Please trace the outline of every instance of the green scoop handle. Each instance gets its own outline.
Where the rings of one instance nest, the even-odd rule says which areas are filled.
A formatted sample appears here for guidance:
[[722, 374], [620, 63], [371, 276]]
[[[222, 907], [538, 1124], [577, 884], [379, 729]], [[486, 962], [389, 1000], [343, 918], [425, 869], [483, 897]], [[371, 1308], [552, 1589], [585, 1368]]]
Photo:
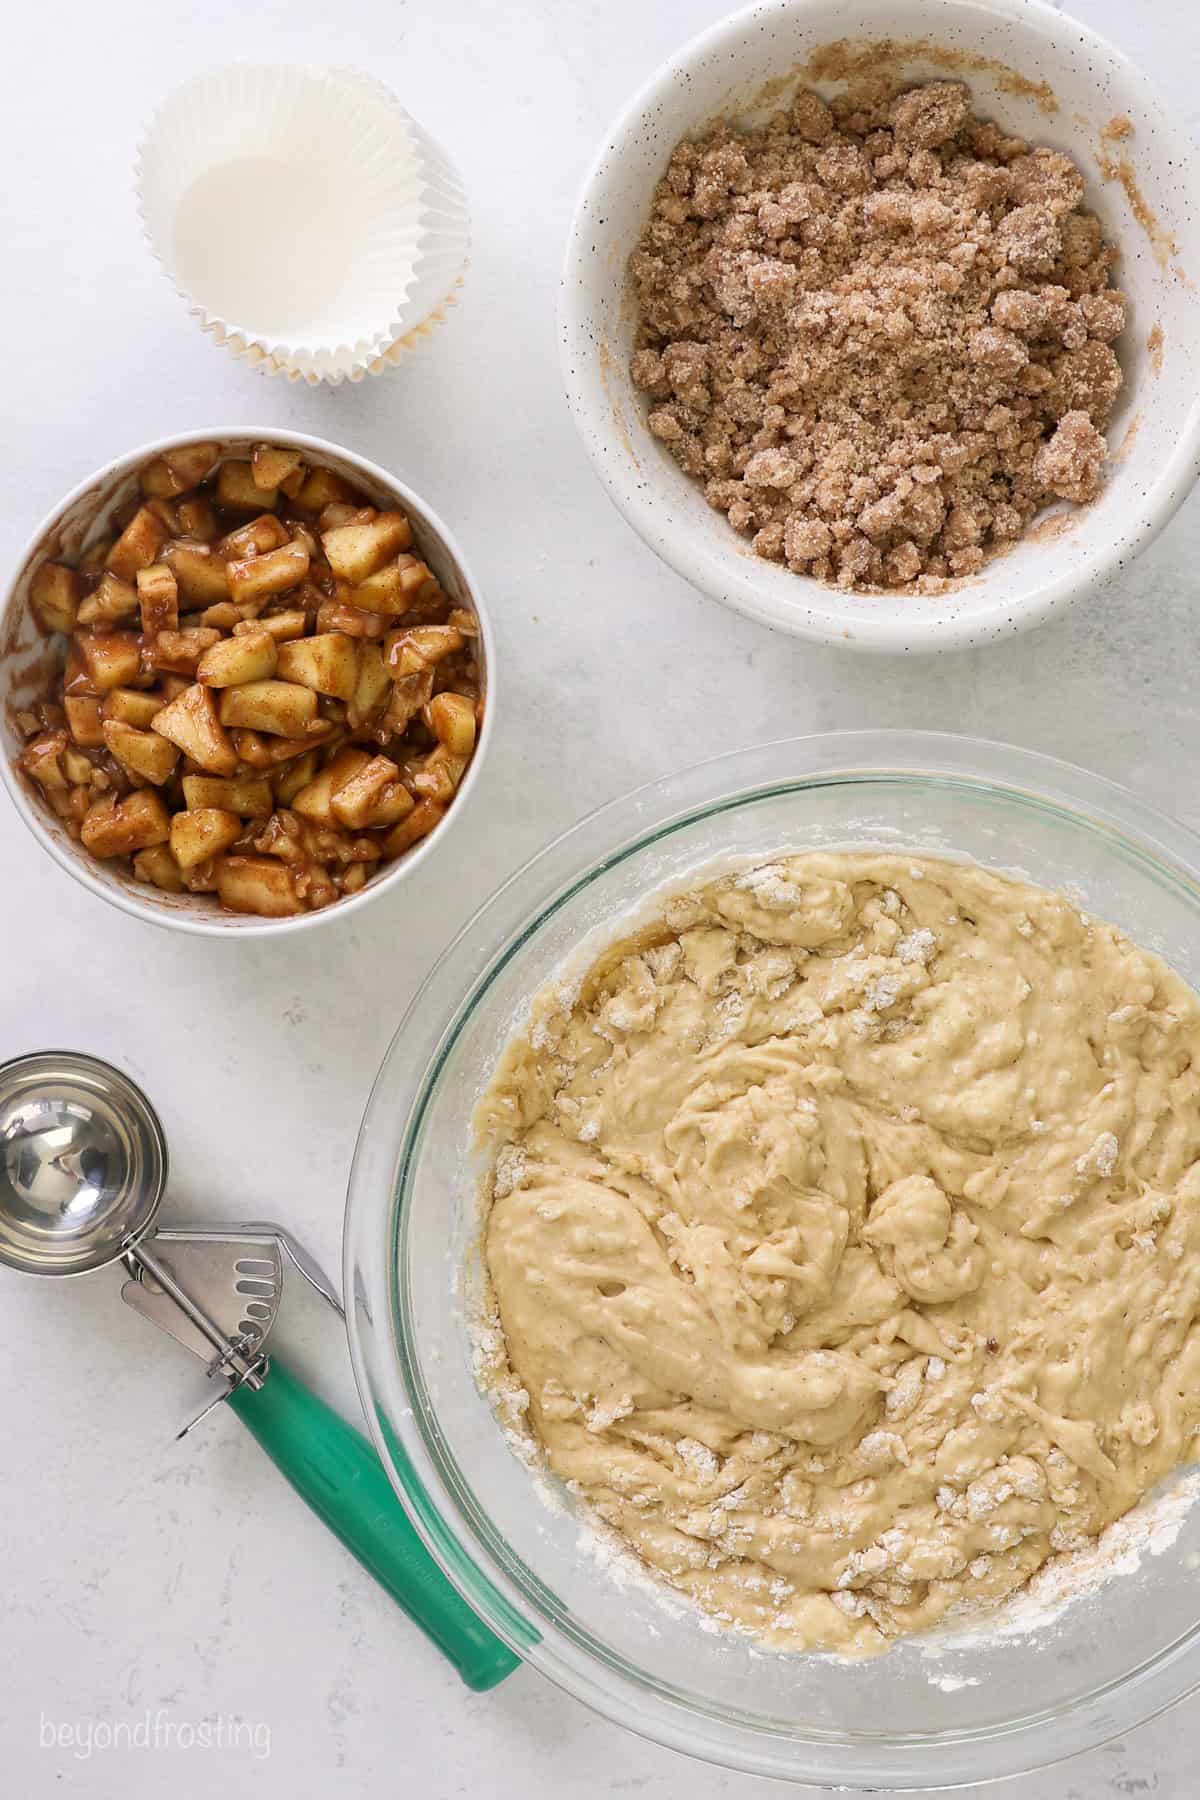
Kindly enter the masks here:
[[452, 1663], [467, 1686], [479, 1692], [495, 1686], [519, 1666], [519, 1658], [476, 1616], [431, 1557], [398, 1501], [376, 1453], [365, 1437], [302, 1385], [274, 1356], [262, 1386], [256, 1390], [244, 1384], [229, 1394], [228, 1403], [300, 1496]]

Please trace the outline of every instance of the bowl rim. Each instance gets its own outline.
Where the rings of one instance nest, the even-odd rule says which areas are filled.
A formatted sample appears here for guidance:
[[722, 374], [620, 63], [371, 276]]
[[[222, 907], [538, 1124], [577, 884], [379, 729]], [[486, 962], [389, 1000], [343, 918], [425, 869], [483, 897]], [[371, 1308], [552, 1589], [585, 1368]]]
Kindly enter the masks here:
[[788, 757], [787, 785], [824, 785], [868, 777], [966, 784], [1053, 809], [1109, 840], [1185, 893], [1200, 914], [1200, 835], [1124, 788], [1071, 763], [1004, 743], [938, 732], [878, 730], [815, 734], [723, 753], [608, 802], [542, 848], [481, 906], [431, 970], [400, 1022], [367, 1102], [350, 1172], [343, 1251], [348, 1333], [356, 1381], [373, 1439], [395, 1490], [423, 1541], [459, 1592], [514, 1651], [574, 1698], [650, 1740], [727, 1767], [797, 1782], [915, 1790], [977, 1784], [1051, 1765], [1129, 1730], [1200, 1687], [1200, 1627], [1122, 1676], [1047, 1713], [963, 1731], [832, 1742], [818, 1730], [788, 1735], [638, 1681], [598, 1648], [583, 1644], [572, 1622], [538, 1604], [497, 1558], [440, 1463], [442, 1436], [417, 1357], [406, 1348], [411, 1328], [403, 1234], [424, 1114], [456, 1036], [499, 968], [559, 905], [620, 858], [672, 826], [719, 805], [718, 782], [725, 796], [766, 792], [780, 783], [761, 776], [737, 789], [733, 777], [757, 759]]
[[[1061, 576], [1002, 594], [982, 609], [963, 613], [920, 601], [901, 616], [854, 610], [853, 598], [806, 576], [791, 575], [798, 589], [794, 608], [768, 594], [753, 565], [758, 561], [742, 544], [743, 570], [731, 556], [728, 568], [700, 533], [690, 534], [673, 521], [666, 526], [648, 493], [654, 484], [638, 477], [605, 413], [603, 430], [595, 429], [598, 413], [588, 399], [588, 375], [606, 352], [589, 325], [587, 304], [596, 224], [603, 223], [596, 194], [608, 164], [619, 162], [640, 121], [656, 110], [664, 94], [687, 82], [693, 65], [780, 18], [804, 14], [813, 0], [758, 0], [692, 37], [649, 77], [611, 123], [581, 182], [567, 240], [557, 305], [560, 369], [572, 418], [593, 467], [614, 505], [651, 550], [704, 595], [759, 623], [804, 639], [862, 653], [935, 653], [985, 646], [1027, 630], [1062, 612], [1117, 576], [1167, 525], [1200, 476], [1200, 394], [1195, 398], [1171, 451], [1148, 486], [1130, 504], [1126, 523], [1100, 546], [1079, 556]], [[1150, 79], [1124, 52], [1086, 24], [1040, 0], [968, 0], [972, 12], [1029, 27], [1103, 62], [1139, 94], [1145, 109], [1166, 124], [1173, 116]], [[1193, 151], [1187, 131], [1171, 126], [1182, 151]]]
[[79, 482], [44, 516], [17, 556], [0, 598], [0, 626], [7, 619], [17, 588], [46, 539], [69, 510], [99, 484], [127, 474], [163, 452], [203, 442], [266, 442], [338, 459], [361, 470], [365, 478], [396, 497], [441, 540], [464, 577], [479, 624], [483, 646], [487, 702], [477, 746], [454, 801], [437, 827], [373, 882], [327, 907], [283, 919], [166, 908], [151, 898], [101, 880], [84, 852], [63, 842], [50, 830], [33, 795], [26, 789], [8, 755], [0, 752], [0, 776], [17, 812], [44, 851], [88, 892], [134, 917], [161, 928], [201, 936], [231, 940], [291, 935], [355, 913], [410, 874], [447, 836], [469, 799], [492, 739], [498, 689], [494, 630], [480, 587], [459, 542], [435, 510], [408, 485], [370, 459], [331, 440], [282, 428], [249, 426], [215, 427], [165, 435], [109, 460]]

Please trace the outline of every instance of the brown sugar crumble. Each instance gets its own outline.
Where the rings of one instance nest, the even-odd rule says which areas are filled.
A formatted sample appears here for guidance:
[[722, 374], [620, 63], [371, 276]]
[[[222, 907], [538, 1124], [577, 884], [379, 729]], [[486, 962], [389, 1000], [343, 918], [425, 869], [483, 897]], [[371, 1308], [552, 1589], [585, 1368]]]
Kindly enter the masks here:
[[1107, 449], [1104, 433], [1123, 379], [1112, 345], [1125, 326], [1126, 302], [1109, 284], [1116, 253], [1083, 203], [1084, 179], [1067, 155], [1030, 144], [971, 114], [969, 89], [959, 81], [936, 81], [876, 100], [848, 96], [828, 103], [807, 89], [759, 129], [737, 129], [725, 122], [676, 146], [630, 266], [640, 314], [631, 374], [648, 398], [650, 429], [761, 557], [847, 589], [897, 588], [933, 593], [1024, 533], [1040, 509], [1057, 498], [1083, 503], [1099, 492]]

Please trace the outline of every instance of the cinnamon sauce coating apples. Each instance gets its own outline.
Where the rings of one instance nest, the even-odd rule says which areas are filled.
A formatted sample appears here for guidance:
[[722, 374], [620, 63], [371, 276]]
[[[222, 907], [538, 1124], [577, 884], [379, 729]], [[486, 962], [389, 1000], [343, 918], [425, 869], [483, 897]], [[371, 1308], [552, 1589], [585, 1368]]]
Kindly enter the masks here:
[[320, 908], [361, 889], [376, 867], [401, 855], [436, 826], [453, 800], [474, 753], [483, 704], [476, 615], [453, 604], [419, 554], [405, 513], [375, 508], [341, 474], [306, 461], [299, 450], [259, 444], [250, 457], [226, 455], [215, 442], [170, 450], [140, 471], [140, 496], [119, 511], [77, 564], [46, 560], [32, 576], [31, 605], [43, 630], [67, 639], [63, 666], [46, 698], [16, 715], [25, 743], [17, 766], [69, 832], [94, 858], [127, 860], [135, 877], [168, 893], [205, 893], [230, 910], [278, 918]]

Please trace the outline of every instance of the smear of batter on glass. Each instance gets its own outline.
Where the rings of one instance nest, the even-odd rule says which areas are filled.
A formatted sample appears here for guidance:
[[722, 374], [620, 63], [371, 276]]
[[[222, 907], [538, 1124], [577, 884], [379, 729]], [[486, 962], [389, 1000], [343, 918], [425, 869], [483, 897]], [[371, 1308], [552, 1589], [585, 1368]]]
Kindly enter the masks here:
[[482, 1377], [549, 1467], [650, 1566], [712, 1616], [784, 1646], [870, 1654], [902, 1635], [1004, 1600], [1057, 1553], [1083, 1547], [1188, 1455], [1200, 1420], [1200, 1001], [1160, 960], [1056, 894], [965, 864], [889, 852], [790, 855], [665, 901], [656, 921], [607, 951], [574, 986], [547, 991], [505, 1053], [477, 1120], [490, 1154], [484, 1252], [497, 1319]]

